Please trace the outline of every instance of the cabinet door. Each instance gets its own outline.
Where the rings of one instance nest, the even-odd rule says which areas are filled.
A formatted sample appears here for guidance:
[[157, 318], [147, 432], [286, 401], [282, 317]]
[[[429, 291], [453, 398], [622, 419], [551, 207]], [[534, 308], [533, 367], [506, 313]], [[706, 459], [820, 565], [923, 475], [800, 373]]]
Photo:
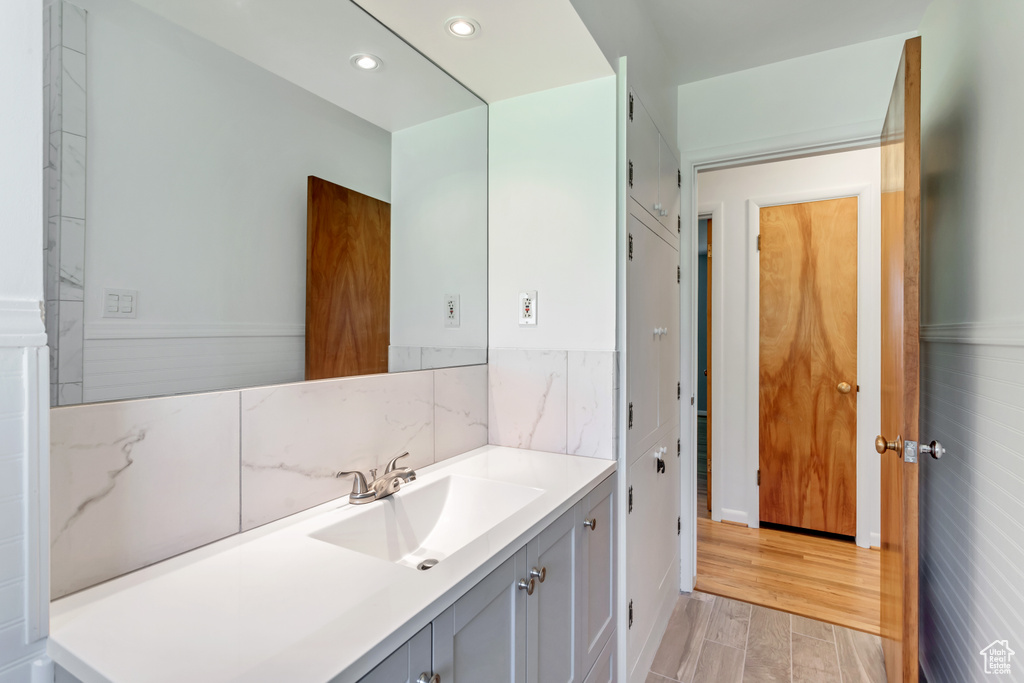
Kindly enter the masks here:
[[627, 353], [627, 381], [628, 403], [632, 405], [632, 423], [627, 428], [627, 444], [631, 449], [653, 433], [658, 425], [659, 371], [659, 336], [654, 330], [665, 325], [659, 314], [659, 283], [658, 272], [661, 256], [659, 252], [668, 246], [635, 216], [631, 214], [628, 223], [633, 255], [632, 261], [628, 261], [627, 288], [627, 331], [629, 343]]
[[674, 244], [678, 245], [678, 219], [680, 208], [679, 165], [668, 144], [663, 138], [659, 138], [660, 154], [660, 169], [659, 202], [663, 208], [659, 213], [659, 221], [668, 229], [670, 236], [674, 237]]
[[605, 647], [615, 626], [614, 619], [614, 568], [615, 556], [613, 526], [615, 517], [614, 508], [615, 474], [597, 486], [577, 507], [576, 525], [580, 538], [579, 571], [580, 577], [579, 608], [577, 621], [579, 634], [581, 671], [586, 672], [591, 670]]
[[585, 679], [585, 683], [614, 683], [615, 669], [615, 640], [614, 634], [600, 653], [598, 658], [593, 668]]
[[679, 418], [680, 397], [679, 392], [680, 335], [679, 314], [679, 283], [677, 279], [679, 260], [679, 253], [674, 247], [659, 239], [657, 273], [652, 275], [658, 280], [657, 311], [657, 325], [668, 331], [660, 336], [658, 353], [659, 357], [658, 385], [659, 401], [659, 426], [676, 422]]
[[523, 548], [460, 598], [433, 622], [434, 671], [446, 683], [526, 683], [526, 627], [527, 593], [516, 586], [519, 579], [527, 579], [527, 550]]
[[422, 674], [427, 674], [428, 679], [432, 672], [431, 635], [431, 626], [428, 625], [360, 680], [359, 683], [415, 683]]
[[660, 167], [660, 136], [651, 118], [632, 89], [629, 94], [632, 110], [632, 118], [627, 117], [627, 151], [628, 161], [632, 166], [632, 184], [627, 183], [630, 195], [636, 203], [652, 216], [656, 215], [659, 203]]
[[578, 530], [575, 523], [575, 510], [570, 510], [543, 531], [527, 545], [528, 569], [536, 579], [535, 593], [527, 598], [527, 680], [531, 683], [581, 683], [582, 679], [575, 654], [576, 650], [575, 618], [577, 610], [577, 570]]

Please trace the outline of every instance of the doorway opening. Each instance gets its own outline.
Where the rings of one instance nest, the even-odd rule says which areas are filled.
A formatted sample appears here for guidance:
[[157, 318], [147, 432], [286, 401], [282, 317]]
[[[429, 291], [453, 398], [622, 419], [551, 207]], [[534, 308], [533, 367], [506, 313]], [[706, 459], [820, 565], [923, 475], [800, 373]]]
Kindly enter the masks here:
[[880, 501], [878, 460], [871, 446], [879, 415], [878, 351], [880, 220], [880, 160], [878, 147], [699, 172], [697, 179], [698, 218], [695, 346], [697, 359], [696, 518], [696, 590], [874, 634], [879, 634], [879, 552]]

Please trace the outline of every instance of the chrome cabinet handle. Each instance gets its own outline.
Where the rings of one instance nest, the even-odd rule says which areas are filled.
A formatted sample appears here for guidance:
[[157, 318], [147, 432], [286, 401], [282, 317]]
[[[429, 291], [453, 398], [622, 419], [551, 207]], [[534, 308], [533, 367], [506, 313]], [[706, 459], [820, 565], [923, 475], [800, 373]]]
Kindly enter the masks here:
[[596, 530], [596, 526], [597, 522], [596, 518], [585, 518], [583, 526], [591, 530], [591, 531]]
[[440, 683], [441, 681], [439, 674], [429, 674], [424, 672], [417, 678], [416, 683]]
[[530, 570], [529, 576], [533, 577], [538, 579], [540, 583], [544, 583], [546, 576], [546, 567], [543, 567], [539, 570], [535, 567]]
[[933, 440], [927, 445], [920, 445], [919, 451], [924, 454], [930, 454], [935, 459], [940, 459], [946, 451], [940, 442]]
[[517, 589], [526, 591], [528, 596], [533, 595], [535, 588], [535, 580], [531, 577], [528, 582], [526, 579], [520, 579], [516, 585]]

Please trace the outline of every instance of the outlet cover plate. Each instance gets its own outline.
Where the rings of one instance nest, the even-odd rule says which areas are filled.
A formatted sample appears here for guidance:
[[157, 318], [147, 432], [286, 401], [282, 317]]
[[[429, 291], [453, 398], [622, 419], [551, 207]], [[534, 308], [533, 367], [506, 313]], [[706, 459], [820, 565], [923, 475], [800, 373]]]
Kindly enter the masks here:
[[537, 326], [537, 290], [519, 292], [519, 326]]
[[460, 296], [457, 294], [446, 294], [444, 300], [444, 326], [447, 328], [456, 328], [460, 327]]

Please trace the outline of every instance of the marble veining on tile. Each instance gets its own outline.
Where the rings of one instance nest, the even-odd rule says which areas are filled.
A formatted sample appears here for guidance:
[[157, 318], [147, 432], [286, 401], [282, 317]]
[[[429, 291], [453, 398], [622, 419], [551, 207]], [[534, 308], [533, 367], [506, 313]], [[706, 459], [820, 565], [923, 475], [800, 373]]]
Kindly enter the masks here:
[[414, 468], [434, 463], [434, 389], [431, 371], [344, 378], [241, 390], [241, 455], [242, 525], [243, 531], [350, 493], [352, 477], [336, 478], [335, 472], [357, 470], [367, 474], [372, 467], [382, 470], [389, 459], [407, 450], [411, 455], [401, 463]]
[[65, 47], [62, 50], [61, 61], [60, 116], [59, 129], [71, 133], [81, 136], [86, 137], [86, 58], [84, 54]]
[[86, 138], [81, 136], [63, 132], [61, 136], [61, 149], [60, 186], [61, 216], [84, 219], [86, 204]]
[[568, 390], [567, 405], [567, 447], [570, 454], [609, 459], [614, 459], [613, 440], [615, 381], [614, 352], [569, 351], [567, 358]]
[[389, 358], [389, 373], [422, 370], [421, 357], [421, 351], [420, 347], [406, 346], [397, 346], [391, 345], [388, 350]]
[[503, 349], [490, 349], [488, 361], [489, 376], [488, 410], [489, 444], [565, 453], [567, 437], [567, 351]]
[[225, 392], [116, 403], [79, 406], [51, 410], [51, 575], [53, 597], [61, 596], [237, 532], [239, 508], [238, 479], [238, 392]]
[[82, 53], [86, 53], [86, 21], [87, 11], [68, 2], [57, 0], [62, 6], [61, 41], [63, 46]]
[[423, 369], [434, 369], [481, 364], [486, 363], [487, 352], [486, 348], [456, 347], [421, 347], [421, 363]]
[[59, 305], [58, 356], [58, 383], [62, 384], [83, 382], [83, 376], [84, 310], [82, 301], [60, 301]]
[[488, 444], [487, 384], [488, 374], [486, 365], [476, 365], [434, 371], [435, 462]]
[[64, 301], [83, 301], [85, 246], [85, 220], [70, 218], [62, 218], [60, 223], [59, 290], [59, 298]]

